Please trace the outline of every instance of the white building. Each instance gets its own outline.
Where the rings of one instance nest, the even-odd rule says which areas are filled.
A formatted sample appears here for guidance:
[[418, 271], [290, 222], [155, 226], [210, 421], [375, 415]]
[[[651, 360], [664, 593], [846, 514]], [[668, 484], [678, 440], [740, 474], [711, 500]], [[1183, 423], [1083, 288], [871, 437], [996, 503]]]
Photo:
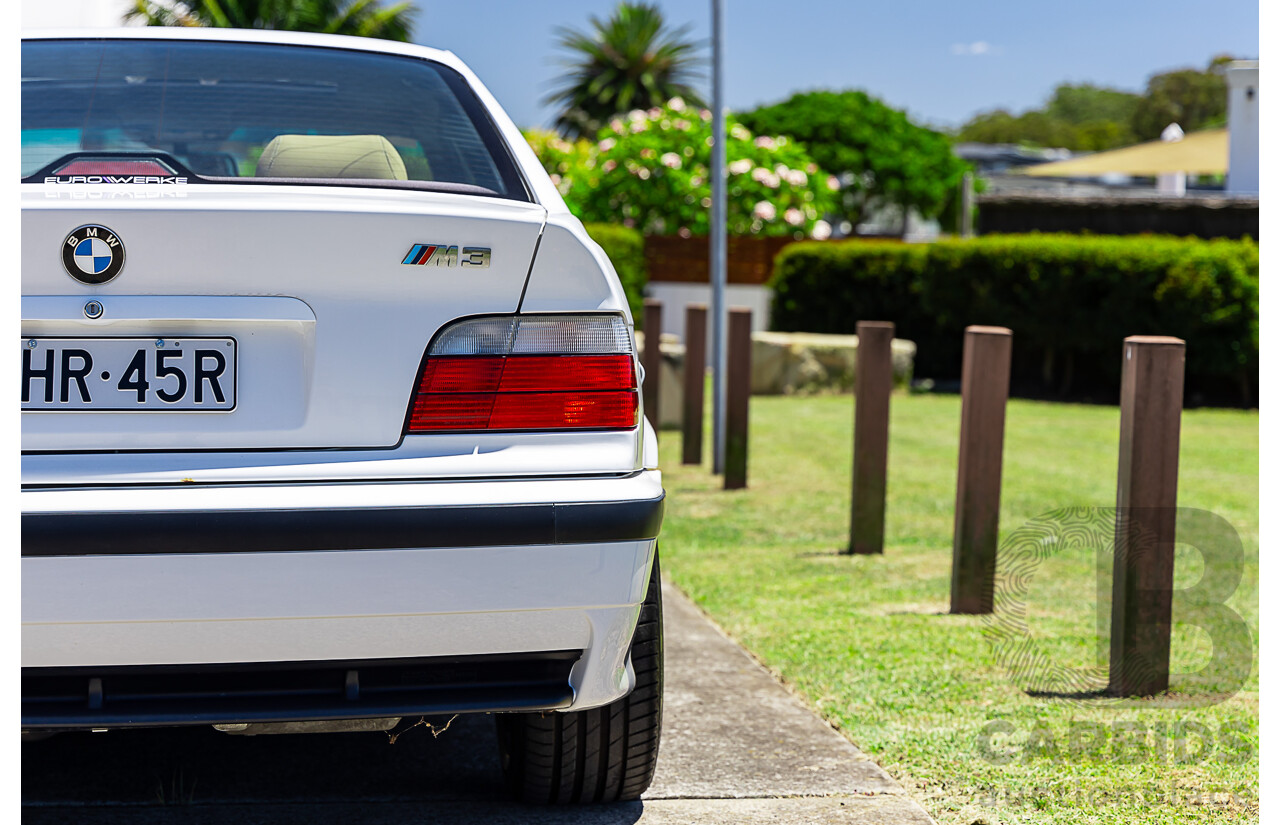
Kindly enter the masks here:
[[1259, 192], [1259, 66], [1258, 61], [1235, 61], [1228, 66], [1226, 73], [1229, 93], [1228, 104], [1229, 156], [1226, 188], [1229, 193], [1254, 194]]

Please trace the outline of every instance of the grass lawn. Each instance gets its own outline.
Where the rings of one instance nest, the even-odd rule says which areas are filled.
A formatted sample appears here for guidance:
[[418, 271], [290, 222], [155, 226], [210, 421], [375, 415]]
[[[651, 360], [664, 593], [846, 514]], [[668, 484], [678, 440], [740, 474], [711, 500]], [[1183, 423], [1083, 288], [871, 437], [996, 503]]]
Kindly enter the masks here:
[[[707, 468], [681, 466], [679, 432], [663, 432], [659, 443], [669, 504], [661, 542], [664, 571], [709, 614], [824, 716], [903, 783], [941, 823], [1240, 822], [1258, 818], [1258, 750], [1258, 415], [1242, 411], [1196, 410], [1184, 412], [1178, 505], [1216, 512], [1238, 532], [1244, 549], [1243, 578], [1227, 604], [1249, 628], [1232, 654], [1246, 662], [1242, 689], [1236, 691], [1221, 667], [1209, 667], [1207, 679], [1189, 675], [1210, 662], [1209, 634], [1189, 623], [1196, 599], [1176, 602], [1171, 697], [1123, 703], [1106, 697], [1065, 698], [1029, 690], [1046, 686], [1000, 666], [979, 617], [948, 615], [959, 410], [957, 395], [897, 395], [893, 398], [885, 554], [881, 557], [840, 555], [848, 540], [852, 400], [849, 396], [752, 398], [749, 490], [725, 493]], [[1011, 401], [1007, 418], [1001, 536], [1036, 516], [1063, 506], [1114, 507], [1119, 413], [1114, 407]], [[1105, 675], [1105, 637], [1099, 642], [1098, 614], [1109, 617], [1109, 558], [1088, 547], [1051, 552], [1034, 570], [1025, 601], [1031, 640], [1053, 664]], [[1178, 546], [1175, 587], [1193, 586], [1205, 568], [1199, 552]]]

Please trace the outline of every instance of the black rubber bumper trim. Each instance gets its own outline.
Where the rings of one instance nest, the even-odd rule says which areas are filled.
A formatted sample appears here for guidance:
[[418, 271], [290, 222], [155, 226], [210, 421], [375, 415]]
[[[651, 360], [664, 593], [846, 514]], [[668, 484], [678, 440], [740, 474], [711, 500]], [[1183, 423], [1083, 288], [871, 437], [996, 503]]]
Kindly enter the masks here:
[[349, 661], [317, 661], [228, 664], [22, 668], [22, 727], [29, 730], [68, 730], [107, 727], [148, 727], [176, 725], [339, 720], [461, 713], [526, 711], [568, 708], [575, 694], [568, 678], [582, 651], [566, 651]]
[[469, 506], [274, 510], [22, 514], [22, 557], [219, 553], [285, 552], [568, 544], [656, 539], [662, 522], [665, 495], [652, 499], [628, 501]]

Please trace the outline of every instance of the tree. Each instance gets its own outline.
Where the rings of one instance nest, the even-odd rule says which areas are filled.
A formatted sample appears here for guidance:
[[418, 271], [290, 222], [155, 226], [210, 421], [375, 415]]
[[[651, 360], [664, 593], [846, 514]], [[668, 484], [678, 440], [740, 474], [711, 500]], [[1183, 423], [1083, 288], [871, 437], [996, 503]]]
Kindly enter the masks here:
[[1062, 120], [1050, 116], [1044, 112], [1033, 110], [1015, 116], [1002, 108], [994, 111], [979, 113], [963, 126], [957, 134], [959, 141], [999, 144], [1028, 144], [1036, 146], [1058, 147], [1076, 149], [1079, 140], [1076, 128]]
[[201, 26], [255, 29], [274, 29], [315, 32], [371, 37], [408, 42], [411, 34], [412, 17], [416, 10], [411, 2], [402, 2], [386, 8], [377, 0], [137, 0], [136, 4], [125, 16], [125, 21], [140, 20], [149, 26]]
[[1019, 143], [1084, 151], [1106, 150], [1157, 139], [1167, 125], [1176, 122], [1187, 132], [1223, 125], [1226, 117], [1227, 93], [1224, 69], [1234, 58], [1219, 55], [1205, 70], [1183, 69], [1157, 74], [1149, 78], [1145, 92], [1141, 95], [1091, 84], [1060, 84], [1044, 106], [1015, 115], [1002, 109], [979, 113], [962, 126], [956, 135], [959, 140], [987, 143]]
[[1092, 84], [1071, 84], [1063, 83], [1056, 87], [1045, 108], [1045, 114], [1077, 127], [1095, 123], [1108, 122], [1128, 124], [1141, 98], [1138, 94]]
[[701, 45], [685, 39], [690, 29], [689, 23], [671, 31], [656, 6], [644, 3], [621, 2], [606, 22], [591, 16], [589, 33], [558, 27], [559, 47], [572, 54], [563, 63], [567, 70], [561, 85], [545, 98], [546, 103], [561, 105], [555, 126], [571, 137], [592, 137], [613, 116], [637, 109], [650, 109], [678, 97], [696, 108], [705, 105], [689, 82], [700, 77]]
[[1226, 123], [1227, 87], [1224, 68], [1233, 58], [1221, 56], [1212, 61], [1206, 70], [1184, 69], [1153, 75], [1148, 81], [1146, 92], [1135, 112], [1132, 123], [1134, 131], [1140, 140], [1156, 140], [1165, 127], [1176, 121], [1186, 133]]
[[740, 115], [741, 123], [756, 133], [790, 136], [801, 143], [820, 168], [838, 176], [842, 183], [843, 217], [855, 226], [883, 205], [915, 210], [925, 217], [937, 216], [957, 188], [968, 165], [953, 154], [948, 137], [914, 124], [902, 113], [860, 91], [798, 93], [785, 101]]
[[1141, 99], [1140, 95], [1091, 84], [1059, 84], [1043, 107], [1014, 115], [1003, 109], [980, 113], [962, 126], [957, 135], [960, 140], [985, 143], [1010, 143], [1070, 149], [1077, 151], [1096, 151], [1121, 147], [1137, 142], [1129, 125]]

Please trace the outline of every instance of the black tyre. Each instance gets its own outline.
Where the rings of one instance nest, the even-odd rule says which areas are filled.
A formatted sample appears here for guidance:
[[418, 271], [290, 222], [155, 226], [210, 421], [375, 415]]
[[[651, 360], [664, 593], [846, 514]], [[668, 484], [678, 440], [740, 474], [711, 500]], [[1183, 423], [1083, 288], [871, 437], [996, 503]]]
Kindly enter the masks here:
[[638, 799], [652, 781], [658, 752], [662, 718], [663, 654], [659, 564], [655, 554], [648, 590], [631, 644], [631, 658], [637, 685], [629, 695], [601, 708], [572, 712], [505, 714], [496, 716], [501, 759], [508, 790], [520, 801], [539, 804], [596, 803]]

